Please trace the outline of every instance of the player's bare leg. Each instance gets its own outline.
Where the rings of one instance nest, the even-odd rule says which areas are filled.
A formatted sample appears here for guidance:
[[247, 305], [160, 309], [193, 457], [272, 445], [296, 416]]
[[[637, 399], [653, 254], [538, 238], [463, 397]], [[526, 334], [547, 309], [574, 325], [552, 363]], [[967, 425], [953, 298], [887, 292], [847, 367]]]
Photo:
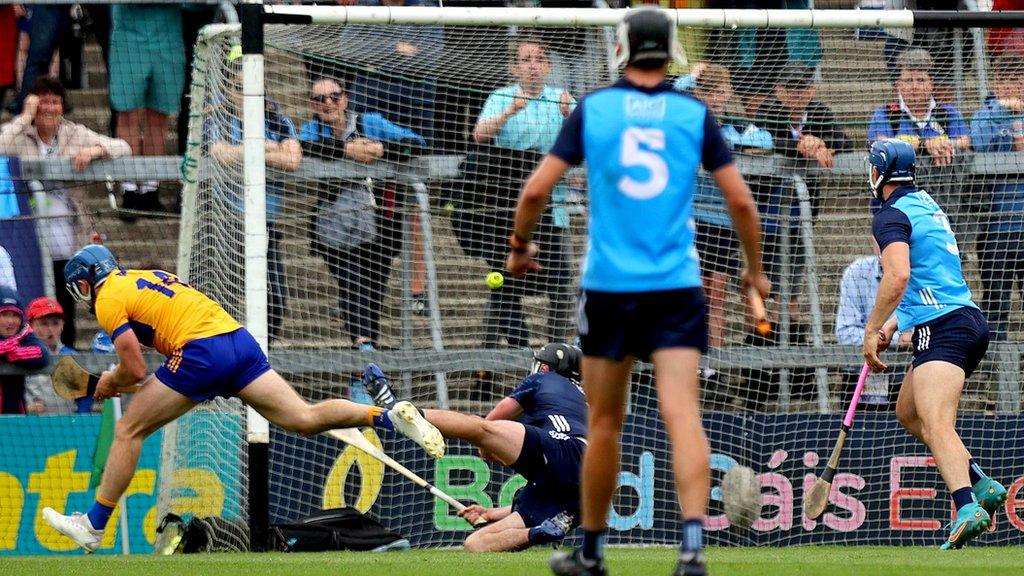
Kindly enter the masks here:
[[416, 408], [407, 402], [399, 402], [391, 410], [358, 404], [342, 399], [334, 399], [312, 404], [303, 399], [276, 371], [270, 369], [240, 391], [237, 396], [270, 421], [286, 430], [305, 436], [310, 436], [330, 429], [363, 426], [374, 426], [397, 430], [419, 443], [434, 459], [443, 456], [445, 447], [443, 438], [436, 428], [420, 416]]
[[512, 465], [518, 460], [522, 450], [525, 434], [525, 427], [519, 422], [504, 420], [489, 421], [478, 416], [443, 410], [424, 410], [425, 418], [438, 429], [445, 438], [455, 438], [467, 441], [493, 457], [504, 465]]
[[43, 508], [42, 515], [49, 525], [71, 539], [88, 552], [94, 552], [101, 543], [104, 529], [114, 508], [128, 486], [135, 472], [143, 442], [150, 434], [194, 407], [197, 403], [170, 388], [152, 376], [134, 397], [123, 418], [117, 423], [101, 483], [96, 492], [96, 502], [88, 514], [63, 515], [51, 508]]
[[603, 562], [603, 551], [607, 527], [607, 515], [616, 486], [620, 467], [620, 439], [624, 418], [628, 382], [634, 359], [631, 355], [619, 361], [585, 355], [582, 364], [582, 380], [588, 400], [588, 446], [584, 455], [581, 472], [581, 523], [584, 529], [583, 545], [571, 555], [557, 554], [552, 557], [549, 564], [555, 574], [606, 574]]
[[964, 382], [964, 371], [955, 365], [940, 361], [932, 361], [919, 365], [915, 370], [915, 379], [928, 385], [927, 394], [915, 394], [914, 401], [916, 411], [920, 419], [922, 440], [930, 449], [935, 459], [937, 468], [951, 491], [963, 487], [969, 486], [968, 463], [970, 456], [954, 427], [960, 397]]
[[928, 361], [916, 367], [914, 377], [916, 381], [927, 384], [927, 393], [914, 394], [914, 403], [921, 425], [921, 437], [932, 453], [937, 467], [952, 495], [958, 516], [953, 522], [948, 540], [942, 547], [946, 548], [960, 548], [968, 541], [984, 532], [991, 520], [989, 513], [978, 503], [972, 488], [969, 469], [971, 457], [955, 428], [955, 420], [965, 377], [964, 370], [956, 365], [942, 361]]
[[922, 427], [922, 423], [918, 415], [914, 397], [914, 386], [913, 367], [909, 367], [907, 371], [902, 384], [897, 398], [896, 407], [896, 415], [899, 422], [906, 430], [924, 444]]
[[690, 348], [659, 349], [651, 355], [654, 366], [656, 387], [661, 414], [671, 445], [673, 467], [681, 511], [683, 539], [680, 555], [681, 565], [676, 574], [704, 573], [703, 546], [703, 520], [706, 514], [710, 488], [710, 451], [700, 416], [698, 374], [700, 351]]
[[709, 458], [710, 452], [700, 416], [697, 369], [701, 353], [694, 349], [663, 349], [653, 353], [656, 389], [662, 418], [672, 446], [673, 466], [683, 518], [702, 518], [706, 513], [710, 488]]

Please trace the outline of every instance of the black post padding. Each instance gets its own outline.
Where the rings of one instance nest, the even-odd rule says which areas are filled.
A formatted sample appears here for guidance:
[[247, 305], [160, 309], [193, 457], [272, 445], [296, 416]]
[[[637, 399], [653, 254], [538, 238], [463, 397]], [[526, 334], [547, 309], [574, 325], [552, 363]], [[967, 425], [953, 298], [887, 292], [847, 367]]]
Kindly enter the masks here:
[[249, 512], [250, 551], [258, 552], [267, 551], [269, 544], [269, 492], [268, 443], [250, 443], [248, 445], [248, 490]]
[[264, 8], [262, 4], [246, 3], [241, 3], [240, 8], [241, 36], [241, 46], [243, 54], [263, 54], [264, 48], [264, 33], [263, 29], [264, 17]]
[[1024, 11], [931, 11], [913, 10], [914, 28], [973, 28], [996, 27], [1024, 27]]
[[286, 14], [265, 13], [263, 17], [264, 24], [313, 24], [313, 17], [310, 15]]

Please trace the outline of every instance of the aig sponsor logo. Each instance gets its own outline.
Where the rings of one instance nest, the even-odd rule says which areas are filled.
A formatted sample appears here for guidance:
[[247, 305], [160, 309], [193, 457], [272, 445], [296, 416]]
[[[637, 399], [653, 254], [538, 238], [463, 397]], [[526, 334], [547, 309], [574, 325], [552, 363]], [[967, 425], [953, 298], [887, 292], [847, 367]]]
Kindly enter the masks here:
[[653, 96], [633, 94], [627, 94], [624, 100], [624, 113], [626, 117], [631, 119], [656, 120], [661, 120], [665, 117], [666, 109], [666, 99], [664, 94], [655, 95]]

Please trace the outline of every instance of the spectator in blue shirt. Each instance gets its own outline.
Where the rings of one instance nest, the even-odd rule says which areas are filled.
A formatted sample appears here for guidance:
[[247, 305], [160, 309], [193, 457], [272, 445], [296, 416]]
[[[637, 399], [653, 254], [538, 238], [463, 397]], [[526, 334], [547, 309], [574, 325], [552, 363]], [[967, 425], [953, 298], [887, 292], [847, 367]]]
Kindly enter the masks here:
[[[1012, 291], [1024, 280], [1024, 178], [1020, 173], [1001, 176], [990, 184], [991, 215], [984, 229], [980, 244], [979, 261], [985, 304], [993, 340], [1006, 340]], [[971, 123], [971, 139], [977, 152], [1024, 152], [1024, 56], [1007, 55], [996, 59], [993, 68], [993, 86], [994, 94], [976, 114]]]
[[[847, 266], [843, 273], [840, 288], [840, 299], [836, 314], [835, 331], [839, 344], [863, 346], [864, 329], [874, 304], [882, 273], [877, 243], [872, 240], [873, 255], [860, 257]], [[899, 380], [886, 373], [871, 373], [861, 399], [861, 404], [867, 409], [884, 409], [893, 407], [889, 397], [896, 391], [890, 384]], [[859, 374], [859, 370], [852, 368], [842, 371], [844, 395], [848, 401], [851, 396]], [[898, 330], [892, 338], [890, 348], [894, 349], [898, 346], [910, 346], [910, 332], [901, 334]], [[872, 203], [872, 212], [876, 211], [878, 204]]]
[[[231, 205], [241, 213], [244, 207], [241, 168], [243, 157], [242, 132], [241, 47], [235, 46], [229, 54], [229, 69], [225, 90], [227, 97], [221, 104], [224, 110], [209, 116], [205, 126], [204, 135], [211, 155], [232, 177], [218, 179], [218, 186]], [[270, 339], [274, 340], [280, 336], [287, 299], [287, 287], [280, 247], [283, 236], [275, 224], [282, 207], [284, 194], [284, 181], [273, 177], [271, 171], [266, 179], [266, 208], [268, 243], [267, 254], [268, 282], [268, 326]], [[290, 118], [281, 112], [277, 103], [267, 98], [265, 105], [265, 161], [268, 168], [289, 172], [298, 170], [302, 157], [302, 151], [295, 128]], [[240, 217], [235, 224], [241, 228], [242, 222]]]
[[[709, 345], [713, 348], [722, 347], [725, 318], [725, 302], [727, 285], [730, 277], [737, 275], [740, 269], [738, 243], [721, 193], [706, 174], [699, 178], [695, 195], [693, 212], [696, 223], [696, 246], [701, 258], [704, 288], [707, 300]], [[688, 75], [682, 76], [675, 81], [674, 87], [684, 92], [690, 92], [707, 106], [719, 122], [723, 138], [731, 150], [749, 153], [770, 153], [774, 147], [771, 133], [750, 123], [728, 118], [726, 114], [726, 106], [734, 93], [729, 72], [725, 67], [717, 64], [696, 63]]]
[[[501, 196], [498, 201], [514, 203], [525, 174], [532, 170], [536, 161], [554, 145], [564, 120], [573, 110], [576, 102], [567, 91], [544, 84], [551, 71], [548, 48], [538, 38], [520, 37], [512, 50], [511, 74], [516, 83], [494, 90], [488, 97], [480, 113], [473, 131], [473, 138], [476, 143], [487, 146], [486, 151], [500, 167], [502, 183], [490, 189], [489, 194]], [[568, 190], [565, 182], [559, 182], [553, 190], [551, 206], [541, 217], [537, 231], [544, 250], [541, 257], [542, 272], [526, 279], [506, 277], [503, 287], [491, 290], [485, 322], [485, 345], [492, 346], [503, 336], [511, 347], [529, 347], [529, 337], [522, 306], [522, 296], [540, 293], [548, 295], [550, 316], [548, 339], [556, 341], [570, 340], [574, 305], [573, 284], [565, 231], [569, 223], [565, 203]], [[488, 263], [493, 270], [503, 270], [504, 242], [511, 229], [512, 212], [503, 210], [489, 233], [499, 248]], [[479, 169], [477, 177], [488, 177]], [[510, 162], [500, 158], [517, 158]], [[503, 151], [523, 152], [515, 154]]]
[[[311, 227], [312, 252], [324, 258], [339, 287], [339, 312], [356, 348], [375, 349], [379, 336], [379, 324], [385, 290], [391, 271], [390, 261], [401, 249], [402, 235], [401, 215], [395, 211], [396, 195], [393, 183], [375, 183], [328, 180], [319, 182], [319, 202]], [[391, 123], [379, 113], [356, 114], [348, 111], [349, 98], [341, 81], [323, 77], [310, 87], [311, 108], [315, 116], [303, 125], [299, 136], [304, 150], [312, 156], [328, 159], [345, 159], [370, 165], [381, 159], [405, 157], [426, 146], [424, 138], [412, 130]]]
[[897, 100], [879, 107], [873, 112], [868, 129], [868, 144], [874, 141], [895, 138], [909, 142], [918, 154], [927, 154], [934, 165], [942, 166], [951, 164], [957, 154], [969, 148], [971, 144], [970, 133], [961, 113], [951, 105], [937, 103], [934, 94], [935, 85], [932, 76], [933, 60], [924, 49], [911, 49], [901, 54], [897, 59], [899, 75], [896, 81]]

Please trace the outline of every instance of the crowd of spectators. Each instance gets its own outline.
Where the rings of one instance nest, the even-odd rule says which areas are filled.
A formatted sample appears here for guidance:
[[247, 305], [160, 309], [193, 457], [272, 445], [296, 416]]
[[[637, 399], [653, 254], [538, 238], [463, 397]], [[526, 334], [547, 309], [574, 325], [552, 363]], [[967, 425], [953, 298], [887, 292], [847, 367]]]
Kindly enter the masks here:
[[[876, 139], [897, 138], [911, 143], [929, 167], [953, 169], [967, 152], [1024, 151], [1024, 58], [1004, 39], [1017, 33], [1011, 30], [991, 35], [993, 92], [969, 123], [950, 100], [951, 35], [890, 31], [884, 49], [893, 95], [864, 120], [868, 142], [855, 142], [831, 108], [817, 98], [821, 52], [817, 36], [791, 31], [711, 34], [708, 52], [712, 61], [698, 64], [676, 80], [676, 87], [703, 101], [719, 119], [725, 140], [740, 155], [776, 155], [828, 169], [838, 154], [860, 150]], [[181, 115], [189, 52], [198, 27], [214, 18], [210, 9], [125, 4], [85, 9], [108, 65], [111, 138], [66, 119], [71, 104], [63, 82], [51, 76], [53, 58], [66, 31], [83, 17], [64, 5], [0, 6], [0, 104], [10, 91], [12, 118], [0, 128], [0, 155], [71, 158], [76, 171], [99, 159], [167, 154], [170, 118]], [[438, 74], [446, 33], [440, 26], [374, 27], [349, 26], [340, 38], [358, 67], [307, 62], [308, 94], [301, 130], [273, 97], [266, 100], [267, 191], [269, 337], [280, 339], [289, 301], [280, 224], [287, 188], [282, 173], [297, 171], [304, 157], [369, 164], [446, 150], [448, 133], [437, 117], [442, 105]], [[454, 195], [453, 227], [465, 254], [501, 271], [509, 220], [522, 180], [552, 143], [583, 89], [574, 61], [580, 37], [554, 42], [551, 33], [536, 37], [520, 33], [509, 46], [507, 84], [496, 88], [466, 114], [474, 119], [464, 143], [463, 179]], [[407, 240], [402, 229], [419, 230], [419, 219], [402, 222], [408, 191], [397, 181], [323, 179], [316, 182], [316, 205], [308, 224], [310, 253], [320, 258], [339, 289], [336, 312], [356, 349], [378, 349], [383, 305], [394, 258]], [[482, 322], [483, 346], [527, 347], [531, 340], [522, 298], [543, 295], [549, 306], [544, 338], [563, 342], [573, 335], [574, 276], [569, 238], [568, 182], [561, 182], [539, 224], [537, 239], [542, 245], [541, 273], [524, 280], [506, 277], [503, 286], [490, 290]], [[34, 301], [27, 314], [18, 305], [0, 306], [0, 337], [21, 343], [15, 329], [30, 324], [45, 343], [42, 355], [71, 353], [76, 339], [73, 304], [63, 287], [62, 268], [72, 251], [88, 239], [75, 193], [54, 182], [40, 182], [47, 204], [34, 208], [45, 218], [57, 300]], [[1011, 295], [1024, 278], [1024, 182], [1009, 176], [983, 184], [991, 199], [978, 244], [983, 296], [995, 339], [1006, 339]], [[788, 286], [789, 343], [805, 343], [808, 330], [801, 310], [807, 253], [800, 230], [800, 205], [782, 178], [754, 177], [750, 182], [763, 216], [767, 266], [775, 287]], [[704, 268], [711, 347], [727, 346], [725, 301], [742, 265], [730, 221], [712, 182], [702, 177], [695, 200], [696, 239]], [[240, 50], [229, 54], [222, 97], [205, 121], [202, 138], [214, 162], [237, 169], [242, 160]], [[835, 332], [840, 343], [855, 345], [860, 313], [877, 288], [878, 256], [859, 258], [844, 272]], [[82, 408], [62, 405], [29, 384], [10, 384], [4, 375], [4, 410], [55, 413]], [[121, 183], [126, 221], [164, 210], [154, 180]], [[951, 184], [937, 184], [929, 190], [956, 215], [963, 200]], [[219, 192], [240, 215], [243, 208], [240, 182], [225, 182]], [[770, 383], [747, 399], [757, 407], [778, 375], [767, 371], [747, 378]], [[825, 192], [813, 176], [807, 181], [813, 219]], [[13, 269], [0, 251], [0, 284], [16, 288]], [[792, 372], [795, 394], [810, 393], [808, 374]], [[359, 4], [394, 6], [419, 5], [419, 0], [365, 0]], [[20, 80], [15, 63], [19, 36], [28, 38]], [[940, 8], [939, 3], [903, 1], [901, 7]], [[747, 336], [746, 344], [772, 346], [780, 343]], [[788, 276], [782, 278], [782, 246], [787, 245]], [[16, 307], [22, 322], [14, 327]]]

